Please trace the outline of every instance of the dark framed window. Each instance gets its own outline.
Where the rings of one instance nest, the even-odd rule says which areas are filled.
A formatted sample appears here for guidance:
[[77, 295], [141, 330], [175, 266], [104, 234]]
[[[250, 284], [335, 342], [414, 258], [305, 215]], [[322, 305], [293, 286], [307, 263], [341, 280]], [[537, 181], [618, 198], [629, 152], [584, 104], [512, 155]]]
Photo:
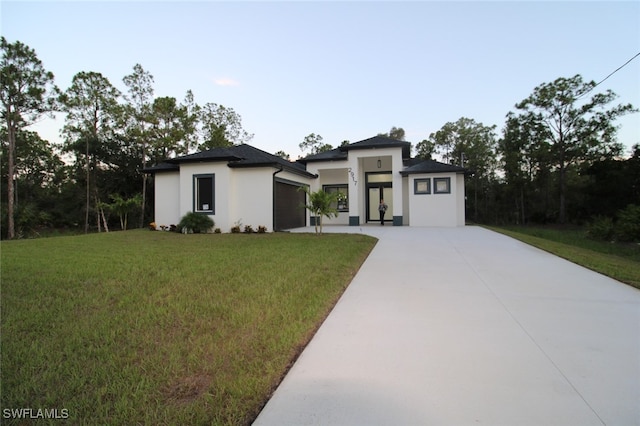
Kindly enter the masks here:
[[434, 194], [447, 194], [451, 193], [451, 178], [447, 177], [445, 178], [435, 178], [433, 179], [434, 183]]
[[429, 178], [426, 178], [422, 179], [415, 179], [414, 182], [414, 194], [430, 194], [431, 192], [431, 179]]
[[194, 212], [210, 213], [211, 214], [215, 213], [215, 174], [199, 174], [193, 176], [194, 202]]
[[340, 185], [323, 185], [323, 190], [328, 193], [338, 193], [338, 198], [337, 202], [332, 204], [331, 207], [336, 209], [340, 212], [349, 212], [348, 203], [348, 184], [342, 184]]

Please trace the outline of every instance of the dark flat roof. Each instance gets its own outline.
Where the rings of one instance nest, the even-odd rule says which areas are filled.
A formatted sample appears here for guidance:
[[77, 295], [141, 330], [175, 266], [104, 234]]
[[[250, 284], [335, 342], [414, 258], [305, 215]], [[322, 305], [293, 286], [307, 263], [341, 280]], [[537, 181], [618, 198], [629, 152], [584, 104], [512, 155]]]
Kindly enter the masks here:
[[349, 150], [368, 149], [397, 148], [402, 148], [402, 158], [410, 158], [411, 154], [411, 142], [401, 141], [383, 136], [374, 136], [374, 137], [342, 146], [328, 151], [308, 156], [298, 161], [304, 164], [308, 162], [331, 161], [336, 161], [347, 160], [347, 155]]
[[462, 167], [457, 166], [439, 162], [434, 160], [423, 160], [412, 165], [400, 172], [404, 176], [411, 174], [440, 173], [446, 172], [465, 173], [466, 169]]
[[279, 168], [308, 177], [318, 177], [306, 171], [306, 167], [302, 164], [288, 161], [280, 157], [259, 149], [247, 144], [242, 144], [226, 148], [216, 148], [203, 151], [196, 153], [169, 159], [164, 162], [154, 166], [143, 169], [147, 173], [153, 173], [165, 171], [178, 171], [180, 163], [227, 161], [229, 167], [235, 168], [248, 167], [272, 167]]

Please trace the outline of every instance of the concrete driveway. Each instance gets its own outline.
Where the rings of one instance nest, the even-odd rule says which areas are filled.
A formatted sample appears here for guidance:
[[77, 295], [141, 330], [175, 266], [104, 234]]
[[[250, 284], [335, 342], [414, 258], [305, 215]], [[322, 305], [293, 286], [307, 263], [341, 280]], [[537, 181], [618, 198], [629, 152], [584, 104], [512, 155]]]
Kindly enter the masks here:
[[449, 228], [384, 227], [325, 227], [325, 232], [364, 232], [380, 239], [358, 274], [256, 420], [254, 425], [575, 425], [640, 425], [640, 291], [510, 238], [479, 227]]

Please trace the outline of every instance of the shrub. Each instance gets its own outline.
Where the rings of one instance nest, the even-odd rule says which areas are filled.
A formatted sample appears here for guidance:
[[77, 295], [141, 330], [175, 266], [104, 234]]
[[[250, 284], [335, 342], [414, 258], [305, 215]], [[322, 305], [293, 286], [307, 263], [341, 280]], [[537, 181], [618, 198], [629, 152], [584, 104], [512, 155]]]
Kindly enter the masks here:
[[219, 234], [221, 233], [221, 229], [219, 228], [215, 228], [214, 231], [215, 234]]
[[231, 233], [240, 233], [240, 226], [238, 225], [234, 225], [231, 229]]
[[183, 216], [177, 227], [184, 232], [191, 232], [195, 233], [206, 232], [210, 230], [214, 225], [214, 221], [208, 216], [203, 214], [199, 214], [194, 212], [190, 212]]
[[261, 234], [266, 233], [267, 231], [267, 227], [265, 226], [260, 226], [262, 225], [258, 226], [258, 228], [257, 232]]
[[588, 224], [587, 231], [587, 236], [592, 239], [597, 240], [603, 240], [608, 241], [612, 240], [614, 233], [614, 227], [613, 220], [609, 217], [601, 216], [597, 216]]
[[640, 242], [640, 206], [638, 205], [631, 204], [619, 211], [618, 210], [617, 217], [618, 219], [615, 228], [615, 236], [620, 241], [627, 241]]
[[253, 233], [254, 231], [251, 225], [245, 225], [244, 230], [245, 233]]

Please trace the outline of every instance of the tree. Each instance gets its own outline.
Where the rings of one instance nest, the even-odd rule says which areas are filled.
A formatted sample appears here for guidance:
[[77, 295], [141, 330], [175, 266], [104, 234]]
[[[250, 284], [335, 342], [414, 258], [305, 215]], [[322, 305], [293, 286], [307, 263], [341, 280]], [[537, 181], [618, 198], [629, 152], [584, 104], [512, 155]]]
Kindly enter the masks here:
[[486, 126], [469, 118], [463, 117], [454, 122], [448, 122], [438, 131], [430, 135], [428, 144], [433, 146], [441, 154], [445, 157], [448, 163], [469, 168], [472, 172], [473, 187], [469, 189], [473, 192], [473, 208], [475, 221], [479, 219], [479, 203], [481, 194], [486, 208], [487, 202], [485, 191], [489, 188], [489, 183], [493, 178], [496, 167], [495, 154], [496, 141], [494, 132], [496, 126]]
[[126, 230], [128, 222], [128, 214], [135, 209], [138, 208], [142, 200], [140, 196], [137, 195], [131, 198], [125, 199], [119, 194], [113, 194], [109, 197], [112, 199], [112, 203], [107, 206], [109, 209], [118, 215], [120, 220], [121, 230]]
[[96, 156], [101, 144], [113, 139], [116, 126], [116, 118], [119, 112], [118, 100], [120, 93], [101, 73], [93, 72], [80, 72], [73, 77], [71, 86], [67, 90], [60, 98], [67, 116], [63, 132], [66, 137], [66, 150], [75, 153], [77, 161], [84, 157], [86, 186], [85, 225], [85, 233], [89, 228], [89, 217], [92, 191], [96, 205], [100, 202], [98, 188], [91, 176], [100, 164], [100, 159]]
[[405, 130], [402, 128], [393, 126], [388, 133], [379, 133], [378, 136], [385, 136], [389, 138], [401, 141], [405, 141]]
[[[66, 214], [66, 207], [60, 198], [60, 193], [67, 176], [65, 164], [57, 153], [54, 145], [45, 140], [41, 139], [37, 133], [20, 129], [16, 134], [15, 157], [20, 160], [16, 164], [14, 171], [14, 183], [13, 187], [15, 203], [14, 216], [15, 235], [25, 235], [30, 231], [35, 231], [39, 228], [52, 224], [59, 223], [62, 217], [65, 221], [73, 215]], [[2, 181], [6, 181], [8, 170], [7, 166], [8, 158], [7, 132], [5, 128], [0, 128], [0, 137], [2, 149], [0, 155], [0, 171]], [[2, 228], [2, 234], [7, 235], [7, 221], [5, 216], [7, 210], [3, 209]], [[0, 190], [4, 199], [8, 191], [7, 185], [1, 185]]]
[[[549, 190], [552, 177], [550, 173], [550, 154], [549, 147], [544, 140], [545, 128], [535, 121], [509, 113], [506, 124], [503, 130], [503, 137], [498, 141], [497, 152], [504, 175], [503, 179], [506, 184], [505, 195], [509, 200], [513, 201], [513, 205], [509, 204], [505, 209], [509, 210], [515, 206], [515, 218], [518, 223], [528, 223], [529, 217], [533, 216], [544, 221], [550, 216]], [[535, 195], [536, 199], [532, 199]]]
[[432, 141], [427, 140], [429, 139], [424, 139], [416, 145], [417, 153], [416, 157], [423, 159], [432, 159], [432, 157], [435, 152], [436, 144]]
[[316, 217], [315, 224], [315, 232], [320, 235], [322, 234], [323, 218], [325, 216], [329, 218], [338, 216], [338, 210], [332, 207], [332, 204], [338, 202], [339, 192], [329, 193], [321, 189], [312, 193], [308, 187], [304, 187], [304, 186], [299, 188], [306, 193], [308, 197], [308, 203], [304, 206]]
[[616, 213], [631, 204], [637, 204], [640, 199], [640, 143], [632, 146], [633, 156], [627, 159], [617, 159], [609, 158], [594, 162], [582, 168], [581, 174], [588, 178], [589, 184], [585, 192], [587, 199], [586, 212], [588, 216], [606, 216], [611, 218], [615, 217]]
[[199, 118], [200, 106], [195, 101], [194, 95], [191, 90], [188, 90], [185, 96], [185, 98], [181, 106], [184, 111], [184, 115], [181, 120], [181, 125], [182, 123], [184, 133], [183, 140], [183, 153], [187, 154], [198, 148], [198, 134], [197, 129]]
[[617, 97], [611, 90], [593, 95], [589, 100], [584, 97], [598, 85], [594, 81], [584, 82], [580, 74], [570, 78], [559, 78], [550, 83], [544, 83], [535, 88], [533, 94], [516, 105], [520, 113], [520, 117], [543, 130], [537, 143], [548, 144], [553, 166], [558, 169], [559, 179], [559, 211], [558, 222], [565, 223], [566, 218], [567, 170], [570, 166], [595, 159], [620, 154], [622, 146], [616, 142], [616, 127], [613, 123], [618, 118], [628, 113], [636, 111], [631, 104], [606, 107]]
[[201, 127], [202, 141], [200, 148], [205, 149], [220, 147], [227, 147], [248, 142], [253, 138], [253, 134], [250, 134], [243, 129], [241, 116], [232, 109], [224, 106], [213, 103], [207, 103], [199, 110], [199, 118]]
[[173, 97], [161, 97], [155, 99], [152, 105], [152, 124], [151, 135], [152, 159], [155, 164], [175, 154], [187, 154], [188, 152], [182, 144], [186, 133], [184, 123], [187, 113], [186, 107], [177, 105], [177, 99]]
[[2, 51], [2, 59], [0, 65], [0, 99], [2, 103], [1, 115], [7, 130], [7, 207], [8, 211], [7, 226], [7, 239], [15, 238], [14, 209], [14, 185], [16, 158], [16, 136], [19, 130], [32, 124], [44, 115], [54, 111], [56, 107], [55, 100], [58, 90], [54, 83], [54, 75], [46, 70], [33, 49], [18, 41], [10, 44], [5, 37], [0, 37], [0, 47]]
[[[140, 64], [136, 64], [133, 68], [133, 72], [122, 79], [128, 89], [128, 93], [125, 96], [127, 103], [125, 107], [125, 115], [128, 120], [127, 132], [136, 144], [139, 144], [141, 148], [141, 165], [142, 169], [146, 168], [148, 143], [150, 137], [149, 133], [151, 117], [150, 116], [154, 93], [153, 85], [154, 79], [150, 73], [144, 70]], [[147, 175], [141, 172], [142, 180], [141, 212], [139, 226], [142, 229], [144, 222], [146, 199]]]
[[275, 155], [284, 159], [288, 161], [290, 161], [290, 155], [286, 153], [282, 150], [278, 151], [273, 155]]
[[299, 144], [299, 148], [303, 151], [309, 150], [311, 155], [313, 155], [333, 149], [333, 147], [329, 144], [323, 144], [322, 141], [323, 139], [321, 135], [316, 135], [315, 133], [311, 133], [304, 138], [303, 142]]

